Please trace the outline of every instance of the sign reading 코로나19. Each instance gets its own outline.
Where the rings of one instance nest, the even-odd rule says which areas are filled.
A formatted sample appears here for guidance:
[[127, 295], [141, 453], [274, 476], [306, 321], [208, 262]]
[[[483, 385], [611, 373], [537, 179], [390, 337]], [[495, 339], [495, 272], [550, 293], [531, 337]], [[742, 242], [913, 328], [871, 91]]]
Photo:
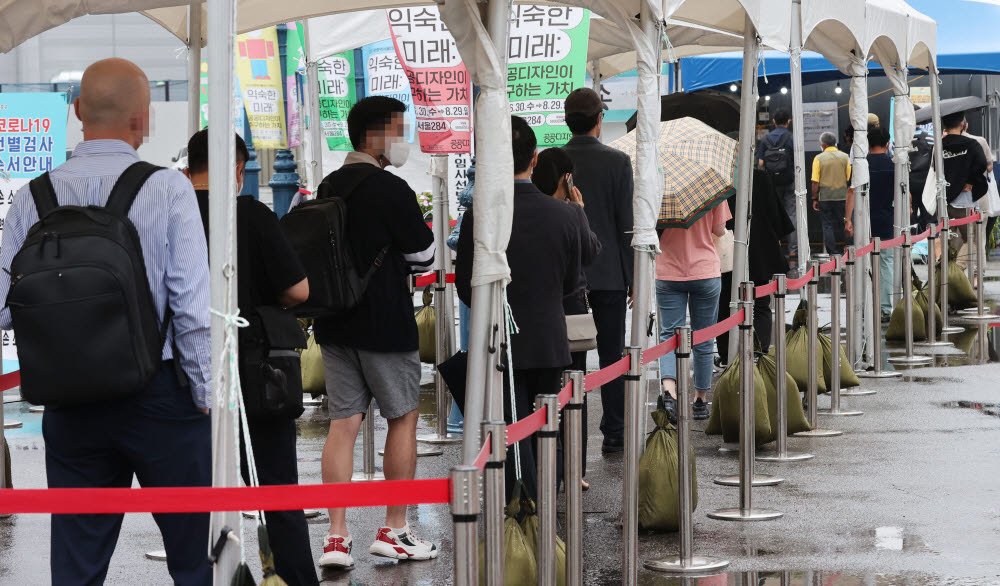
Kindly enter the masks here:
[[[65, 161], [66, 143], [67, 104], [65, 95], [60, 93], [0, 93], [0, 232], [7, 214], [14, 200], [14, 194], [32, 179], [56, 167]], [[16, 345], [13, 332], [4, 331], [2, 335], [3, 357], [9, 361], [16, 358]]]
[[356, 100], [354, 51], [350, 50], [321, 59], [317, 64], [319, 87], [319, 98], [321, 129], [329, 150], [336, 151], [349, 151], [353, 150], [348, 134], [347, 117]]
[[258, 148], [285, 149], [287, 145], [281, 71], [278, 52], [277, 34], [274, 26], [265, 29], [237, 36], [237, 75], [250, 125], [254, 146]]
[[517, 5], [511, 8], [511, 27], [508, 48], [508, 95], [511, 114], [524, 118], [534, 130], [540, 147], [562, 146], [572, 137], [564, 121], [564, 100], [572, 90], [584, 86], [590, 15], [588, 10], [572, 7]]
[[429, 153], [468, 153], [471, 148], [471, 83], [469, 74], [458, 52], [454, 39], [440, 18], [437, 7], [387, 9], [387, 15], [397, 55], [406, 73], [413, 96], [414, 106], [422, 151]]

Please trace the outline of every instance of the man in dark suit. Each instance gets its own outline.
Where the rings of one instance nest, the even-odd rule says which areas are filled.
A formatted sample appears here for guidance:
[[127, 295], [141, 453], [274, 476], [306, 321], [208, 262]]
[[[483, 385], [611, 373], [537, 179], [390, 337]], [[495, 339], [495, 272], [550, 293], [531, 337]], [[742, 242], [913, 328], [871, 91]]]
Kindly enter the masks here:
[[[506, 252], [511, 271], [511, 282], [507, 287], [508, 302], [520, 332], [512, 334], [510, 347], [513, 364], [515, 418], [510, 411], [509, 389], [505, 378], [504, 412], [508, 424], [533, 413], [536, 394], [558, 394], [562, 373], [571, 363], [562, 299], [576, 289], [581, 266], [581, 242], [579, 222], [570, 204], [545, 195], [529, 180], [537, 159], [536, 138], [532, 129], [522, 118], [512, 116], [512, 140], [515, 190], [511, 236]], [[456, 284], [460, 300], [471, 306], [471, 282], [473, 259], [474, 207], [465, 213], [457, 249]], [[533, 500], [536, 496], [536, 470], [533, 437], [519, 443], [521, 471], [526, 491]], [[512, 448], [508, 454], [507, 495], [511, 495], [515, 482], [513, 471], [514, 456]]]
[[[597, 345], [601, 369], [619, 360], [624, 353], [627, 300], [632, 282], [633, 254], [631, 243], [633, 224], [633, 172], [629, 157], [622, 152], [602, 144], [599, 139], [601, 131], [604, 106], [597, 93], [588, 88], [580, 88], [570, 93], [565, 102], [565, 119], [574, 137], [562, 148], [574, 163], [573, 179], [582, 194], [590, 227], [600, 240], [602, 249], [593, 262], [585, 267], [589, 290], [588, 296], [597, 329]], [[603, 453], [623, 451], [624, 413], [624, 380], [619, 378], [601, 387], [603, 413], [600, 428], [604, 436]]]

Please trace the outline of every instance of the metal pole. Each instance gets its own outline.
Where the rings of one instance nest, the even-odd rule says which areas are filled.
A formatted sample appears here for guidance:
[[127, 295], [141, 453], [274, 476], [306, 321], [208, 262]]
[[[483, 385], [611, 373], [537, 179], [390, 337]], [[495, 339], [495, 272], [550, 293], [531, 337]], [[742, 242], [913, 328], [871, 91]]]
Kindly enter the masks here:
[[[755, 442], [755, 428], [754, 405], [755, 394], [754, 383], [753, 328], [754, 287], [752, 282], [740, 283], [741, 299], [740, 305], [744, 312], [744, 317], [739, 327], [740, 373], [740, 445], [739, 449], [740, 467], [738, 478], [738, 485], [740, 489], [739, 507], [734, 509], [721, 509], [708, 514], [710, 518], [734, 521], [755, 521], [775, 519], [784, 515], [778, 511], [763, 509], [754, 509], [752, 505], [752, 488], [758, 480], [766, 479], [777, 480], [776, 484], [784, 481], [767, 476], [754, 474]], [[719, 479], [715, 479], [716, 484], [723, 484]]]
[[807, 285], [807, 366], [808, 380], [806, 397], [807, 403], [807, 418], [812, 429], [794, 434], [797, 437], [829, 437], [842, 435], [842, 431], [819, 428], [818, 424], [817, 407], [818, 385], [817, 377], [822, 376], [818, 360], [818, 320], [817, 316], [818, 306], [817, 294], [820, 272], [820, 262], [812, 259], [809, 264], [813, 276]]
[[641, 347], [632, 345], [626, 348], [626, 354], [630, 360], [630, 368], [625, 377], [625, 406], [624, 421], [625, 425], [624, 468], [622, 506], [623, 555], [622, 564], [622, 583], [627, 586], [633, 586], [637, 583], [638, 525], [638, 468], [642, 420], [644, 413], [644, 392], [641, 387], [643, 367]]
[[801, 25], [801, 0], [792, 0], [790, 68], [792, 107], [792, 128], [800, 134], [793, 142], [795, 209], [796, 246], [797, 250], [799, 276], [806, 273], [810, 257], [807, 211], [807, 192], [805, 159], [804, 106], [803, 108], [801, 55], [803, 44]]
[[[1000, 320], [1000, 316], [988, 312], [985, 305], [985, 269], [986, 265], [985, 252], [986, 235], [984, 219], [981, 214], [974, 224], [976, 236], [975, 246], [976, 270], [980, 279], [976, 288], [977, 300], [977, 306], [976, 313], [961, 316], [959, 320], [973, 323], [990, 322]], [[982, 355], [984, 362], [989, 357]], [[979, 339], [985, 339], [984, 335], [980, 335]]]
[[202, 15], [201, 2], [188, 6], [188, 61], [187, 65], [188, 81], [188, 136], [192, 136], [201, 129], [200, 119], [201, 115], [201, 95]]
[[310, 31], [309, 18], [299, 22], [303, 23], [304, 41], [307, 53], [306, 83], [308, 115], [309, 151], [307, 155], [309, 159], [309, 171], [307, 175], [308, 182], [307, 186], [310, 191], [315, 192], [324, 177], [322, 155], [325, 149], [325, 139], [323, 135], [320, 111], [320, 97], [318, 77], [318, 64], [308, 53], [310, 49]]
[[592, 79], [592, 88], [599, 96], [601, 91], [601, 81], [600, 62], [597, 58], [591, 61]]
[[938, 209], [939, 225], [941, 225], [941, 243], [940, 280], [942, 319], [942, 336], [963, 332], [964, 328], [949, 325], [949, 289], [948, 291], [950, 256], [950, 219], [947, 214], [947, 204], [944, 196], [939, 194]]
[[[847, 356], [853, 370], [858, 374], [857, 368], [861, 361], [859, 354], [857, 342], [858, 314], [855, 309], [859, 286], [859, 272], [863, 267], [865, 263], [858, 263], [855, 245], [846, 247], [847, 259], [845, 266], [845, 280], [846, 320]], [[851, 389], [840, 390], [840, 396], [867, 396], [876, 394], [876, 390], [864, 389], [856, 387]]]
[[455, 586], [476, 586], [479, 580], [478, 557], [477, 547], [478, 537], [479, 496], [478, 488], [479, 470], [475, 466], [458, 465], [451, 468], [451, 510], [454, 527], [453, 577]]
[[787, 445], [788, 426], [787, 421], [787, 357], [785, 327], [785, 298], [787, 294], [787, 278], [785, 274], [779, 273], [774, 276], [777, 287], [774, 297], [774, 324], [772, 336], [774, 340], [776, 373], [777, 415], [776, 449], [773, 453], [757, 456], [757, 461], [782, 462], [790, 462], [807, 460], [814, 458], [813, 454], [801, 452], [788, 452]]
[[928, 314], [926, 318], [926, 340], [914, 344], [916, 348], [929, 349], [947, 347], [953, 347], [952, 343], [945, 340], [937, 341], [936, 296], [937, 298], [935, 268], [936, 250], [936, 241], [938, 237], [938, 227], [932, 223], [929, 227], [930, 231], [928, 238], [928, 259], [926, 264], [929, 268], [927, 282], [925, 286], [928, 294]]
[[841, 366], [840, 319], [840, 301], [841, 273], [843, 259], [838, 255], [835, 259], [835, 268], [830, 274], [831, 300], [831, 383], [831, 408], [827, 411], [823, 411], [822, 415], [847, 416], [858, 416], [863, 414], [859, 411], [845, 411], [841, 409], [841, 377], [840, 370]]
[[582, 418], [584, 406], [584, 371], [569, 371], [564, 374], [563, 383], [572, 383], [570, 400], [563, 408], [565, 434], [564, 441], [564, 477], [566, 489], [566, 586], [583, 586], [583, 522], [582, 499], [582, 465], [583, 461], [582, 444], [583, 434], [587, 432], [582, 428]]
[[[208, 67], [213, 72], [208, 87], [209, 119], [216, 122], [209, 127], [210, 172], [209, 233], [211, 306], [224, 314], [237, 309], [237, 268], [233, 253], [236, 247], [236, 232], [230, 220], [235, 220], [236, 192], [234, 127], [233, 122], [235, 57], [233, 51], [234, 42], [235, 0], [213, 0], [207, 4], [208, 54]], [[235, 413], [227, 407], [227, 401], [217, 401], [212, 410], [213, 466], [212, 485], [216, 487], [234, 487], [239, 485], [237, 445], [233, 431]], [[228, 543], [222, 550], [213, 568], [214, 584], [229, 584], [240, 560], [240, 549]], [[234, 371], [226, 365], [212, 360], [212, 397], [225, 397], [233, 384], [232, 378]], [[211, 513], [210, 532], [210, 548], [226, 528], [239, 527], [240, 516], [238, 511], [220, 511]], [[227, 324], [223, 315], [213, 314], [211, 318], [211, 357], [224, 356]]]
[[506, 422], [500, 421], [483, 421], [482, 426], [482, 436], [490, 441], [491, 453], [485, 465], [484, 479], [485, 533], [485, 568], [486, 582], [488, 586], [501, 586], [505, 584], [504, 521], [505, 494], [504, 471], [506, 452]]
[[[677, 414], [678, 486], [679, 555], [643, 561], [644, 567], [651, 570], [675, 574], [706, 573], [720, 571], [729, 565], [729, 561], [705, 556], [695, 556], [693, 552], [693, 483], [690, 440], [691, 412], [689, 377], [683, 374], [677, 376]], [[678, 340], [678, 346], [675, 353], [677, 373], [688, 373], [692, 346], [691, 327], [683, 326], [675, 329]]]
[[374, 438], [375, 434], [374, 421], [374, 400], [369, 402], [362, 426], [362, 431], [363, 471], [352, 474], [352, 482], [364, 482], [369, 481], [384, 480], [385, 478], [383, 473], [375, 471], [375, 453]]
[[[747, 261], [749, 230], [749, 212], [751, 208], [753, 160], [753, 147], [756, 125], [757, 93], [756, 89], [759, 40], [753, 21], [748, 13], [745, 17], [740, 128], [738, 152], [738, 168], [734, 238], [735, 242], [732, 278], [732, 289], [730, 293], [731, 307], [735, 308], [739, 298], [739, 283], [748, 278]], [[736, 356], [738, 341], [736, 336], [729, 336], [729, 356]]]
[[[858, 372], [857, 375], [862, 378], [895, 378], [901, 376], [898, 371], [882, 371], [883, 337], [881, 327], [879, 325], [878, 334], [874, 337], [875, 341], [873, 346], [874, 358], [873, 370]], [[872, 297], [872, 307], [878, 309], [880, 305], [880, 299], [881, 265], [880, 261], [881, 251], [881, 240], [878, 236], [872, 239], [874, 246], [871, 263], [872, 269], [871, 275]], [[880, 314], [880, 310], [873, 314]]]
[[941, 284], [942, 336], [963, 332], [964, 328], [949, 325], [948, 300], [948, 271], [950, 251], [949, 247], [950, 229], [947, 209], [946, 192], [944, 178], [944, 164], [942, 140], [944, 135], [940, 107], [939, 76], [936, 63], [932, 63], [929, 68], [932, 114], [935, 138], [934, 151], [934, 161], [937, 180], [937, 214], [941, 228]]
[[539, 500], [537, 510], [539, 525], [539, 536], [537, 554], [538, 585], [543, 586], [556, 586], [557, 573], [556, 554], [556, 455], [559, 421], [558, 396], [553, 394], [542, 394], [535, 397], [535, 410], [546, 409], [545, 423], [537, 433], [538, 458], [537, 465], [539, 486], [538, 491]]
[[889, 357], [888, 362], [892, 364], [909, 365], [922, 365], [929, 364], [934, 360], [927, 356], [918, 356], [913, 354], [913, 327], [912, 306], [913, 300], [911, 275], [911, 259], [910, 252], [912, 243], [911, 238], [911, 231], [908, 227], [903, 230], [904, 242], [902, 246], [902, 264], [903, 274], [907, 276], [903, 281], [903, 298], [905, 318], [904, 328], [905, 332], [905, 355]]

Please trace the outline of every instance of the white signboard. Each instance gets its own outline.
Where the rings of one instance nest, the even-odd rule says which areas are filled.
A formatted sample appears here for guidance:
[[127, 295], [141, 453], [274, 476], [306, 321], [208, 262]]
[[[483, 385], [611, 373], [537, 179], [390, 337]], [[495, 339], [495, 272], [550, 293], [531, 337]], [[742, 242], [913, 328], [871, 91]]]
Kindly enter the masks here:
[[830, 132], [839, 137], [839, 111], [837, 102], [809, 102], [803, 104], [804, 118], [804, 127], [801, 132], [795, 132], [795, 139], [802, 137], [805, 151], [810, 152], [820, 152], [820, 136], [826, 132]]

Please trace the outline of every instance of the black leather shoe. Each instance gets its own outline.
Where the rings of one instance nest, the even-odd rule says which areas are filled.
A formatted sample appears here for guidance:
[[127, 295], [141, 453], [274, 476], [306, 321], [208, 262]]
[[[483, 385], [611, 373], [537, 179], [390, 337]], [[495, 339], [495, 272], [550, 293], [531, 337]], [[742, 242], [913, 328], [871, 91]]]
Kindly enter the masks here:
[[616, 453], [624, 451], [624, 438], [619, 438], [605, 437], [602, 446], [602, 453]]

